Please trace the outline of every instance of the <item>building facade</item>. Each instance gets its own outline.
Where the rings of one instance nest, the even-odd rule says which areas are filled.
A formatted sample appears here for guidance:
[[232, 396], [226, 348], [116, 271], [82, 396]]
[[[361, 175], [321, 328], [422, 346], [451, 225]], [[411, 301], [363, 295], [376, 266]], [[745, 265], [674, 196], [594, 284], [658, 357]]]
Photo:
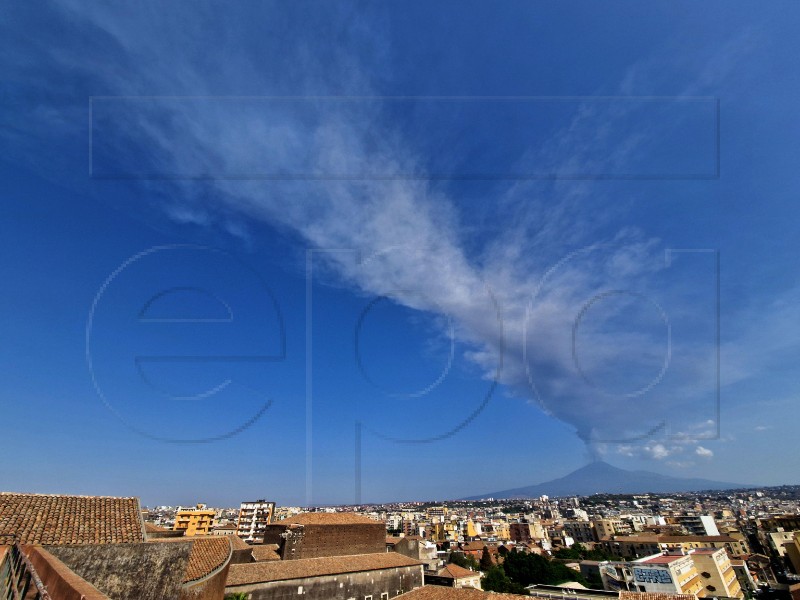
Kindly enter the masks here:
[[260, 499], [252, 502], [242, 502], [240, 508], [237, 520], [236, 533], [240, 538], [252, 543], [263, 543], [265, 527], [271, 523], [274, 515], [275, 506], [275, 502], [269, 502], [263, 499]]
[[204, 535], [209, 535], [214, 524], [215, 511], [207, 508], [205, 504], [198, 504], [193, 508], [184, 508], [180, 509], [176, 512], [175, 521], [173, 529], [176, 531], [182, 531], [185, 536]]
[[250, 600], [281, 600], [301, 597], [305, 600], [341, 600], [370, 598], [374, 600], [389, 600], [423, 585], [423, 566], [415, 560], [394, 552], [384, 552], [376, 554], [343, 556], [231, 565], [225, 594], [245, 593]]

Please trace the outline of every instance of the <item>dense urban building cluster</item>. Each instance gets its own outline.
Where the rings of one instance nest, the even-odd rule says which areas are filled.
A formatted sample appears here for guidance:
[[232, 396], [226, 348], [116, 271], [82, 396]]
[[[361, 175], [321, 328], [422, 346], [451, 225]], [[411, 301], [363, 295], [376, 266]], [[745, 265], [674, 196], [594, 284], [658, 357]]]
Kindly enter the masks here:
[[460, 600], [533, 596], [550, 600], [664, 600], [800, 598], [800, 487], [789, 487], [697, 493], [620, 495], [425, 503], [417, 502], [337, 507], [280, 507], [265, 499], [243, 501], [239, 507], [211, 508], [202, 503], [189, 507], [142, 507], [136, 498], [0, 493], [0, 598], [107, 599], [265, 600], [290, 598], [360, 600]]

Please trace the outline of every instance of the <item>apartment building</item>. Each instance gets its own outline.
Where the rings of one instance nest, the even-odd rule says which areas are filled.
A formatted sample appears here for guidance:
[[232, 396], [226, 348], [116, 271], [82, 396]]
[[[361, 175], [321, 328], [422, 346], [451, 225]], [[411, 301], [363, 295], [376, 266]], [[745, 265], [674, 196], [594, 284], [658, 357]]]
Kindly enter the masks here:
[[743, 593], [729, 556], [724, 549], [696, 549], [690, 555], [705, 587], [706, 595], [711, 596], [723, 596], [731, 598], [743, 598]]
[[667, 523], [679, 525], [690, 535], [709, 536], [719, 536], [720, 534], [716, 523], [713, 517], [709, 515], [682, 515], [678, 516], [671, 516], [666, 519]]
[[595, 520], [593, 524], [594, 526], [596, 539], [601, 540], [604, 538], [619, 534], [632, 532], [631, 526], [620, 519], [615, 519], [608, 518]]
[[681, 550], [686, 551], [702, 548], [724, 548], [732, 556], [737, 556], [746, 553], [746, 545], [743, 541], [730, 536], [685, 536], [663, 535], [639, 535], [637, 536], [616, 536], [601, 541], [602, 547], [610, 553], [619, 556], [634, 558], [653, 555], [664, 550]]
[[571, 537], [576, 543], [587, 544], [595, 541], [595, 531], [592, 521], [570, 520], [563, 523], [563, 531], [565, 535]]
[[637, 592], [677, 594], [693, 594], [699, 598], [712, 597], [744, 598], [734, 568], [724, 548], [715, 549], [705, 548], [686, 552], [681, 551], [657, 554], [630, 562], [619, 562], [609, 561], [600, 563], [600, 572], [606, 589], [617, 591], [623, 590]]
[[210, 533], [213, 526], [216, 513], [213, 509], [208, 509], [205, 504], [198, 504], [193, 508], [181, 508], [176, 513], [173, 530], [178, 531], [183, 531], [184, 536], [207, 535]]
[[600, 570], [605, 589], [613, 591], [626, 591], [668, 594], [691, 594], [705, 597], [703, 584], [690, 556], [681, 554], [671, 555], [658, 554], [630, 562], [616, 562], [608, 561], [601, 564]]
[[246, 541], [252, 543], [263, 543], [265, 529], [272, 521], [275, 509], [275, 503], [266, 501], [265, 499], [261, 499], [254, 501], [246, 501], [241, 503], [237, 521], [237, 535]]

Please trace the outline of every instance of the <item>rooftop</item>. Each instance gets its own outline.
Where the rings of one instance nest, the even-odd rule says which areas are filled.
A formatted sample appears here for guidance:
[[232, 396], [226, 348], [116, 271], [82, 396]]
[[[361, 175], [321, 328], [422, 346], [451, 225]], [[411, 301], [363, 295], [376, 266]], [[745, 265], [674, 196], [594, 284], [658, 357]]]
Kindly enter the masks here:
[[696, 536], [692, 535], [684, 536], [662, 535], [619, 536], [618, 535], [611, 538], [604, 538], [604, 541], [635, 543], [682, 543], [719, 542], [738, 542], [735, 538], [723, 535], [717, 536]]
[[650, 557], [646, 557], [634, 562], [636, 563], [655, 564], [668, 564], [686, 558], [686, 555], [679, 554], [677, 555], [662, 555]]
[[450, 563], [448, 564], [437, 572], [437, 576], [455, 579], [460, 579], [468, 577], [472, 578], [472, 577], [479, 576], [481, 573], [464, 568], [458, 565]]
[[328, 575], [421, 565], [421, 562], [393, 552], [379, 553], [278, 561], [270, 561], [231, 565], [227, 580], [227, 586], [239, 586], [257, 583], [314, 577]]
[[129, 497], [81, 496], [30, 494], [0, 492], [0, 544], [16, 540], [24, 544], [63, 545], [116, 543], [144, 542], [144, 527], [137, 498]]
[[383, 523], [362, 515], [356, 513], [344, 512], [329, 513], [325, 512], [317, 512], [315, 513], [303, 513], [289, 517], [277, 522], [277, 524], [296, 525], [326, 525], [379, 524], [383, 526]]
[[155, 544], [164, 543], [191, 543], [191, 548], [183, 581], [185, 583], [202, 579], [221, 567], [229, 560], [232, 550], [232, 543], [228, 536], [194, 536], [190, 537], [168, 538], [155, 539], [150, 542]]

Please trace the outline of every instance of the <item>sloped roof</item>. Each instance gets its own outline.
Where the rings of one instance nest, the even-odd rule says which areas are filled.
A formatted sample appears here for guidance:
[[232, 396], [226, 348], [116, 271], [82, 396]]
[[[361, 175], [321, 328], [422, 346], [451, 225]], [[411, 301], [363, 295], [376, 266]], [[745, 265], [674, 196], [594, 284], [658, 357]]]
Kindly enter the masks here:
[[267, 544], [265, 545], [255, 545], [251, 546], [252, 556], [255, 561], [264, 561], [281, 560], [281, 558], [277, 551], [279, 546], [276, 544]]
[[470, 577], [480, 576], [480, 573], [469, 569], [464, 568], [451, 562], [437, 572], [437, 576], [455, 579]]
[[157, 533], [172, 532], [173, 530], [168, 529], [149, 522], [144, 522], [145, 533]]
[[469, 541], [471, 542], [466, 542], [461, 545], [461, 549], [465, 551], [473, 551], [482, 550], [486, 546], [485, 542], [481, 541]]
[[277, 522], [277, 524], [296, 525], [345, 525], [360, 524], [383, 525], [383, 523], [362, 515], [350, 512], [337, 512], [333, 513], [323, 512], [316, 512], [314, 513], [303, 513], [289, 517]]
[[191, 543], [191, 548], [183, 581], [185, 583], [193, 582], [206, 577], [229, 561], [233, 546], [227, 536], [190, 536], [192, 537], [154, 539], [149, 542], [154, 544], [165, 543]]
[[270, 561], [231, 565], [227, 580], [227, 587], [275, 581], [279, 581], [355, 572], [422, 565], [423, 563], [392, 551], [368, 554], [277, 561]]
[[253, 547], [240, 537], [237, 535], [226, 535], [222, 537], [225, 537], [230, 541], [231, 545], [234, 550], [240, 550], [249, 549]]
[[144, 542], [144, 528], [138, 499], [133, 497], [78, 496], [35, 494], [27, 494], [0, 492], [0, 543], [8, 543], [14, 539], [24, 544], [62, 545], [122, 543]]

